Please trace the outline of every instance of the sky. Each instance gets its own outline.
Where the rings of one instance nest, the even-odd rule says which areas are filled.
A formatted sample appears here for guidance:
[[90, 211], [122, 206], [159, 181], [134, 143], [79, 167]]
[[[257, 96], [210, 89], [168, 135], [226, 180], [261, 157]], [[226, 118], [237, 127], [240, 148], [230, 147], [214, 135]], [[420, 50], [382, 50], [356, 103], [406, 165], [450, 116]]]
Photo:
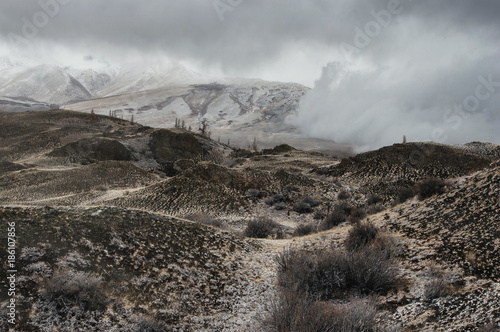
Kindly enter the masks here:
[[0, 5], [0, 56], [63, 65], [85, 66], [91, 59], [113, 63], [165, 59], [182, 63], [190, 69], [209, 76], [243, 77], [300, 83], [312, 88], [301, 103], [297, 117], [291, 120], [307, 135], [370, 148], [399, 142], [405, 134], [409, 141], [430, 140], [445, 143], [462, 143], [476, 140], [500, 143], [500, 0], [337, 0], [147, 0], [1, 0]]

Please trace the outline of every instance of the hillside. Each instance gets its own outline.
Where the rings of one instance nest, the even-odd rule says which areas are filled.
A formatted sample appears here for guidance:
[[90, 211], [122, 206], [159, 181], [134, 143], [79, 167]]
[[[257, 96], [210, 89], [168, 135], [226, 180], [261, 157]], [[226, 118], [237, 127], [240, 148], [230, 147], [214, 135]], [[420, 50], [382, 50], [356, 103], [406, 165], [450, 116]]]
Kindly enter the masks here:
[[[325, 331], [317, 326], [359, 331], [478, 331], [496, 331], [500, 325], [500, 227], [500, 169], [497, 145], [476, 142], [455, 146], [426, 143], [397, 144], [343, 159], [286, 145], [254, 151], [238, 148], [182, 128], [153, 128], [109, 116], [60, 110], [18, 113], [0, 112], [0, 223], [16, 222], [18, 329], [28, 331], [55, 329], [62, 331], [281, 331], [279, 323], [288, 324], [288, 331]], [[7, 295], [0, 293], [0, 329], [6, 328]], [[0, 274], [2, 288], [6, 282], [6, 268]], [[7, 233], [2, 233], [0, 242], [7, 243]]]
[[[256, 264], [247, 253], [260, 251], [256, 246], [226, 233], [217, 232], [205, 226], [138, 211], [106, 208], [65, 209], [41, 208], [0, 208], [0, 221], [16, 222], [16, 231], [19, 235], [17, 268], [20, 278], [17, 285], [19, 314], [18, 327], [24, 331], [38, 331], [49, 326], [57, 326], [63, 330], [92, 330], [117, 329], [121, 331], [143, 331], [146, 327], [158, 329], [161, 325], [180, 328], [186, 331], [217, 330], [231, 322], [234, 327], [241, 325], [248, 328], [247, 309], [240, 303], [243, 298], [253, 297], [258, 302], [269, 283], [263, 281], [259, 270], [250, 268]], [[52, 286], [47, 282], [57, 277], [64, 278], [68, 283], [60, 282], [56, 286], [67, 297], [57, 298], [57, 293], [44, 294]], [[79, 278], [95, 281], [77, 293], [70, 293], [76, 283], [81, 282]], [[7, 325], [4, 305], [1, 309], [0, 327], [4, 330]], [[1, 270], [2, 287], [5, 287], [6, 273]], [[2, 292], [0, 302], [7, 300], [6, 293]], [[96, 309], [88, 314], [86, 306]], [[7, 238], [3, 234], [0, 238], [5, 243]]]

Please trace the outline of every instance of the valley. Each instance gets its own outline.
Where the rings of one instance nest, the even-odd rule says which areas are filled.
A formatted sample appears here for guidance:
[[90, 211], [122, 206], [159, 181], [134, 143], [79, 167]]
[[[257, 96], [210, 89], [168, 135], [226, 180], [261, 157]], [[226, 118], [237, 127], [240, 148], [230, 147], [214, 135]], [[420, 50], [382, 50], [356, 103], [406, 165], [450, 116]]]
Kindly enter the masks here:
[[[12, 221], [16, 224], [18, 287], [17, 307], [19, 327], [27, 332], [46, 329], [100, 331], [275, 331], [284, 323], [293, 325], [294, 331], [311, 330], [314, 322], [328, 321], [331, 326], [341, 326], [333, 317], [344, 317], [343, 328], [355, 331], [477, 331], [493, 331], [500, 321], [499, 244], [500, 186], [500, 145], [476, 142], [454, 146], [431, 143], [407, 142], [356, 155], [302, 150], [288, 143], [267, 148], [243, 149], [185, 128], [157, 128], [106, 115], [62, 110], [33, 112], [0, 112], [0, 219], [3, 226]], [[6, 327], [7, 295], [1, 292], [0, 327]], [[352, 244], [355, 231], [372, 232], [373, 236]], [[311, 314], [315, 311], [315, 318], [301, 323], [300, 312]], [[1, 287], [6, 287], [6, 269], [0, 272]], [[7, 243], [7, 232], [1, 233], [0, 242]], [[300, 264], [288, 271], [287, 265]]]

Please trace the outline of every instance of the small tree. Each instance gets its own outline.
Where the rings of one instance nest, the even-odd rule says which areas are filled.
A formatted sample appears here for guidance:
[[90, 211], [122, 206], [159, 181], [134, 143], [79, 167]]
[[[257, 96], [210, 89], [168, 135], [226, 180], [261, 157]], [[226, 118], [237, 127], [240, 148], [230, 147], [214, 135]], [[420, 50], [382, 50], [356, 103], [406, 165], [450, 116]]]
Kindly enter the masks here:
[[252, 144], [252, 149], [256, 152], [258, 151], [257, 140], [256, 142], [256, 137], [254, 137], [253, 146]]
[[94, 111], [94, 109], [92, 109], [90, 115], [90, 119], [91, 123], [95, 123], [97, 121], [97, 117]]
[[205, 118], [201, 119], [199, 129], [199, 130], [202, 135], [205, 136], [207, 135], [208, 131], [209, 124], [207, 119]]
[[130, 122], [132, 123], [130, 124], [134, 124], [134, 115], [132, 114]]
[[186, 128], [185, 123], [184, 119], [183, 121], [182, 119], [181, 128], [184, 129]]

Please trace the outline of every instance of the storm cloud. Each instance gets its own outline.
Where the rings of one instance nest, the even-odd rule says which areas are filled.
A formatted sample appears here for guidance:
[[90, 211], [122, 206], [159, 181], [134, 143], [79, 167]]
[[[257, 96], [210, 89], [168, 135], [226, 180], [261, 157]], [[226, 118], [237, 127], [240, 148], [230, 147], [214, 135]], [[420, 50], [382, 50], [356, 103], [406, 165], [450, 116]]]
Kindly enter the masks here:
[[182, 62], [198, 72], [213, 75], [248, 77], [297, 82], [313, 87], [301, 104], [296, 123], [307, 135], [374, 147], [398, 141], [405, 135], [411, 140], [432, 140], [452, 143], [473, 140], [486, 140], [500, 143], [499, 95], [500, 69], [498, 62], [500, 51], [500, 2], [492, 0], [469, 1], [465, 0], [422, 1], [400, 0], [351, 0], [329, 1], [284, 0], [262, 1], [238, 0], [151, 0], [142, 2], [131, 0], [2, 0], [0, 4], [0, 54], [46, 62], [51, 61], [65, 65], [76, 63], [83, 65], [96, 59], [109, 61], [138, 60], [159, 57]]

